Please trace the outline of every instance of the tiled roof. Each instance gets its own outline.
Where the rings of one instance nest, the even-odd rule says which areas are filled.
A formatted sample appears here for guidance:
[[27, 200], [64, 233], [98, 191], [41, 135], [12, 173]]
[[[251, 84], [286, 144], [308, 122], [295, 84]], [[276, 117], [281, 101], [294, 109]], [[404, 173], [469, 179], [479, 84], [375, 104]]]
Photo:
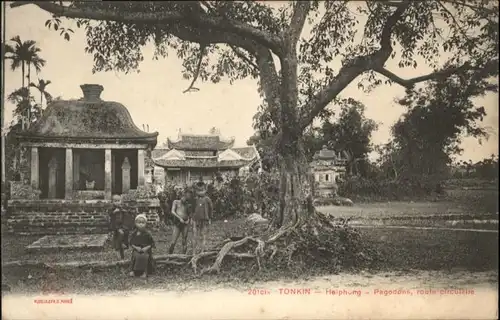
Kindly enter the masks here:
[[244, 158], [247, 159], [252, 159], [258, 156], [256, 149], [252, 146], [248, 146], [250, 147], [232, 148], [230, 149], [233, 151], [234, 151]]
[[[199, 150], [178, 150], [187, 157], [198, 157], [203, 156], [201, 157], [210, 156], [214, 156], [214, 150], [209, 151]], [[218, 151], [216, 155], [220, 152]]]
[[325, 159], [323, 160], [330, 159], [337, 159], [337, 155], [336, 155], [334, 150], [331, 150], [324, 148], [323, 149], [315, 153], [314, 158], [315, 159]]
[[168, 146], [170, 149], [185, 150], [225, 150], [232, 147], [234, 143], [234, 139], [227, 141], [221, 140], [220, 135], [205, 135], [183, 134], [179, 141], [174, 141], [170, 139], [167, 139]]
[[168, 148], [154, 148], [156, 149], [152, 150], [151, 155], [152, 159], [155, 159], [160, 157], [166, 154], [169, 150]]
[[[217, 156], [210, 156], [212, 152], [196, 151], [192, 151], [176, 150], [186, 157], [184, 160], [172, 159], [162, 159], [161, 157], [171, 150], [164, 148], [154, 149], [152, 152], [152, 157], [156, 165], [166, 167], [175, 167], [179, 168], [184, 167], [193, 167], [191, 168], [200, 167], [208, 167], [212, 168], [221, 167], [231, 167], [238, 168], [251, 163], [257, 159], [258, 155], [257, 150], [252, 146], [249, 147], [235, 148], [230, 149], [243, 157], [245, 159], [235, 160], [218, 160]], [[222, 152], [218, 152], [219, 155]]]
[[201, 158], [199, 159], [173, 160], [167, 160], [159, 159], [155, 160], [156, 165], [164, 167], [179, 168], [239, 168], [246, 165], [251, 162], [247, 160], [238, 160], [218, 161], [214, 158], [205, 159]]
[[158, 133], [156, 132], [150, 133], [140, 130], [134, 123], [129, 112], [124, 105], [116, 102], [104, 101], [98, 99], [88, 100], [84, 98], [77, 100], [62, 100], [54, 101], [48, 105], [41, 118], [28, 130], [19, 134], [21, 137], [39, 140], [86, 140], [90, 139], [95, 140], [123, 140], [127, 141], [136, 140], [144, 141], [156, 145]]

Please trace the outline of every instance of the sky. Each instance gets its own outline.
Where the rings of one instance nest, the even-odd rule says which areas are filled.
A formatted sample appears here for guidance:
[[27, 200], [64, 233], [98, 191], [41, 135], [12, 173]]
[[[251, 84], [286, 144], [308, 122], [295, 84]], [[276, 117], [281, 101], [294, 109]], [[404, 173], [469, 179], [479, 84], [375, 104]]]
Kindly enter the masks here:
[[[195, 84], [201, 91], [186, 93], [182, 93], [189, 85], [191, 81], [183, 79], [181, 72], [181, 61], [173, 54], [166, 58], [156, 61], [152, 59], [153, 47], [144, 47], [144, 60], [140, 66], [140, 73], [127, 74], [112, 72], [103, 72], [92, 74], [93, 59], [91, 55], [84, 52], [85, 44], [85, 37], [82, 30], [77, 28], [75, 23], [70, 20], [64, 22], [67, 27], [75, 30], [70, 42], [66, 41], [59, 33], [44, 27], [45, 21], [51, 18], [49, 14], [33, 5], [28, 5], [13, 9], [6, 7], [6, 39], [19, 35], [22, 41], [35, 40], [41, 49], [40, 55], [48, 62], [39, 75], [32, 75], [32, 81], [36, 82], [37, 78], [53, 81], [46, 89], [55, 97], [60, 96], [64, 99], [82, 98], [80, 85], [85, 83], [100, 84], [104, 87], [101, 99], [120, 102], [127, 107], [136, 125], [141, 128], [143, 124], [149, 125], [149, 131], [159, 131], [158, 145], [164, 143], [167, 137], [177, 138], [178, 131], [205, 134], [213, 127], [218, 128], [224, 137], [235, 137], [235, 146], [245, 146], [247, 140], [254, 132], [252, 125], [253, 117], [261, 101], [257, 91], [257, 84], [255, 80], [248, 79], [236, 81], [232, 84], [223, 81], [217, 84], [205, 82]], [[341, 97], [353, 97], [366, 105], [366, 116], [376, 121], [380, 125], [372, 137], [372, 142], [376, 144], [385, 143], [390, 137], [390, 126], [398, 120], [405, 110], [394, 102], [394, 98], [403, 97], [404, 89], [397, 85], [379, 87], [367, 94], [357, 88], [357, 83], [353, 82], [342, 92]], [[458, 159], [478, 161], [493, 154], [498, 154], [498, 98], [496, 94], [491, 94], [486, 97], [476, 100], [486, 108], [487, 115], [482, 122], [490, 134], [490, 138], [480, 144], [475, 138], [465, 138], [462, 143], [463, 153]], [[7, 66], [5, 76], [7, 94], [21, 87], [21, 71], [12, 71]], [[405, 79], [431, 72], [431, 68], [405, 69], [399, 70], [389, 62], [387, 67]], [[12, 119], [13, 104], [6, 102], [5, 123], [9, 123]]]

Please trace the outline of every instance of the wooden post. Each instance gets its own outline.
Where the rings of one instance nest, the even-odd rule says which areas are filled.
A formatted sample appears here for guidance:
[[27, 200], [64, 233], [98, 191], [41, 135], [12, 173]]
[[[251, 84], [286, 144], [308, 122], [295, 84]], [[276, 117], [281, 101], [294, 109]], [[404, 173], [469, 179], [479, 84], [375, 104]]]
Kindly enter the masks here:
[[32, 147], [31, 150], [31, 171], [30, 169], [31, 177], [31, 184], [34, 189], [38, 189], [39, 187], [39, 157], [38, 148], [36, 147]]
[[57, 194], [56, 190], [57, 182], [57, 169], [58, 165], [57, 160], [55, 156], [52, 156], [52, 157], [48, 164], [49, 173], [48, 184], [48, 198], [51, 199], [55, 199]]
[[104, 169], [105, 173], [105, 177], [104, 181], [105, 187], [104, 186], [105, 195], [105, 199], [107, 200], [111, 200], [112, 198], [112, 183], [111, 164], [112, 160], [111, 153], [111, 149], [105, 149]]
[[122, 194], [125, 194], [129, 192], [130, 188], [130, 183], [131, 177], [130, 172], [131, 166], [129, 161], [127, 157], [126, 156], [121, 167], [122, 169]]
[[138, 157], [138, 187], [141, 186], [143, 186], [145, 183], [145, 176], [144, 178], [145, 170], [145, 159], [144, 150], [140, 149], [137, 151]]
[[73, 195], [73, 156], [72, 158], [73, 153], [71, 148], [67, 148], [66, 151], [66, 155], [65, 164], [66, 162], [65, 171], [65, 199], [72, 199]]

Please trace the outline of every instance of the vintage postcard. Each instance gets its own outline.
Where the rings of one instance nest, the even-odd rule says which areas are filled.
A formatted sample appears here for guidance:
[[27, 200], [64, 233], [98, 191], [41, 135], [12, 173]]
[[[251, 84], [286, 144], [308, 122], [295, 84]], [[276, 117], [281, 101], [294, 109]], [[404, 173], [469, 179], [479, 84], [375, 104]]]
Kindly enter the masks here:
[[494, 1], [431, 0], [423, 1], [2, 1], [2, 189], [1, 194], [2, 320], [73, 319], [498, 319], [498, 42], [499, 4]]

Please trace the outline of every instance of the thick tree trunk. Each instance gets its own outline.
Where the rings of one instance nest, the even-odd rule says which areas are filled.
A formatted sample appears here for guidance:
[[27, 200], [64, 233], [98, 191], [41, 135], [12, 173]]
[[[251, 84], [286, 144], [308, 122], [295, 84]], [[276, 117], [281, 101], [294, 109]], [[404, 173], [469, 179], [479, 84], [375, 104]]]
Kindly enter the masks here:
[[285, 138], [282, 143], [286, 143], [279, 158], [280, 188], [280, 206], [275, 222], [276, 227], [280, 227], [301, 224], [307, 221], [312, 211], [312, 181], [311, 176], [302, 145], [302, 141], [298, 138], [296, 142]]

